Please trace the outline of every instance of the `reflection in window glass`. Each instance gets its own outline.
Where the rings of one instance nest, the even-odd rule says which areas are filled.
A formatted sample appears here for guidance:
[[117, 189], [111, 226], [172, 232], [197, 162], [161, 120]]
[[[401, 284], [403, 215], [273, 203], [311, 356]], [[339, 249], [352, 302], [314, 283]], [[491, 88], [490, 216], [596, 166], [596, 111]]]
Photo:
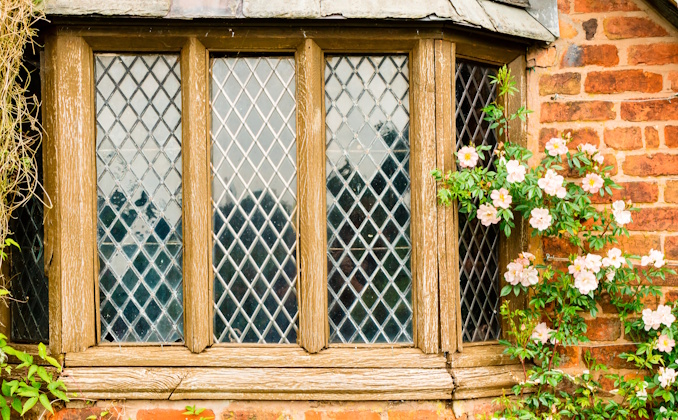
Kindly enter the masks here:
[[214, 307], [214, 342], [259, 343], [295, 343], [297, 338], [298, 308], [296, 286], [297, 277], [296, 250], [296, 116], [294, 59], [290, 57], [228, 57], [212, 59], [211, 103], [212, 107], [212, 160]]
[[383, 56], [336, 56], [327, 58], [325, 72], [326, 152], [328, 263], [330, 343], [412, 343], [412, 280], [411, 273], [409, 143], [409, 80], [408, 57], [404, 55]]
[[[465, 214], [459, 212], [459, 249], [462, 321], [463, 325], [463, 341], [469, 342], [495, 340], [499, 338], [501, 325], [498, 316], [499, 302], [499, 224], [485, 227], [477, 220], [468, 220]], [[497, 144], [496, 131], [489, 129], [489, 122], [484, 120], [483, 108], [490, 104], [496, 96], [496, 85], [490, 83], [489, 75], [496, 75], [496, 69], [485, 65], [458, 60], [456, 70], [456, 111], [457, 149], [470, 144], [492, 146], [491, 156]], [[484, 163], [489, 166], [493, 165], [492, 161]]]
[[177, 55], [124, 55], [96, 54], [95, 59], [96, 106], [97, 137], [96, 142], [98, 207], [98, 246], [100, 262], [99, 288], [100, 296], [101, 342], [183, 342], [181, 191], [181, 100], [179, 59]]

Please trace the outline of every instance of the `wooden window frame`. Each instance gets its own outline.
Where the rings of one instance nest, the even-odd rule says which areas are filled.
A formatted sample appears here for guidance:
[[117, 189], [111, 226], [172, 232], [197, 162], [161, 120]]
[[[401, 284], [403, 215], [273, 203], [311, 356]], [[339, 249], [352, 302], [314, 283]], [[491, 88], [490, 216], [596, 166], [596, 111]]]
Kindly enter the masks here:
[[[455, 56], [496, 64], [508, 62], [524, 77], [524, 46], [494, 39], [464, 35], [437, 24], [358, 27], [325, 25], [254, 27], [239, 23], [209, 27], [189, 24], [154, 27], [150, 25], [93, 26], [75, 22], [57, 22], [47, 34], [44, 71], [45, 187], [55, 206], [45, 213], [45, 265], [50, 281], [50, 353], [63, 356], [66, 382], [89, 398], [116, 399], [284, 399], [345, 400], [444, 399], [473, 397], [477, 377], [491, 367], [511, 366], [492, 342], [465, 352], [461, 340], [456, 209], [437, 206], [435, 184], [429, 173], [433, 167], [453, 169]], [[211, 52], [295, 54], [297, 89], [297, 131], [299, 228], [298, 257], [299, 331], [298, 345], [212, 344], [212, 251], [210, 167], [209, 57]], [[93, 54], [100, 52], [151, 53], [180, 53], [182, 101], [184, 342], [183, 346], [116, 343], [99, 343], [97, 225]], [[410, 121], [412, 208], [413, 345], [329, 345], [326, 254], [317, 250], [326, 248], [325, 190], [324, 53], [399, 53], [410, 55]], [[524, 138], [522, 127], [512, 138]], [[497, 395], [497, 386], [484, 393]]]

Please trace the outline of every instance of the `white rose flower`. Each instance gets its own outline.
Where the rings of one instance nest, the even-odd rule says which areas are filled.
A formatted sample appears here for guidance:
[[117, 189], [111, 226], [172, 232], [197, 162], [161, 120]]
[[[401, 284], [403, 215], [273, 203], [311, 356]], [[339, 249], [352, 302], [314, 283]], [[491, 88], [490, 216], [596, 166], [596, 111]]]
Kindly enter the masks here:
[[506, 163], [506, 169], [508, 173], [507, 178], [507, 182], [511, 183], [520, 182], [524, 181], [526, 172], [526, 167], [520, 164], [519, 160], [511, 160]]
[[543, 322], [536, 325], [531, 335], [531, 339], [542, 344], [546, 344], [549, 341], [551, 332], [555, 331], [549, 328], [545, 322]]
[[474, 147], [464, 146], [459, 150], [457, 154], [460, 166], [466, 168], [471, 168], [475, 167], [479, 159], [479, 155]]
[[665, 265], [664, 254], [660, 251], [651, 249], [648, 256], [643, 256], [641, 259], [641, 266], [646, 267], [644, 266], [653, 265], [657, 268], [660, 268]]
[[602, 264], [602, 257], [598, 255], [588, 253], [585, 259], [586, 270], [587, 269], [594, 273], [598, 273], [600, 271]]
[[598, 152], [598, 150], [596, 146], [592, 144], [588, 143], [583, 144], [577, 147], [579, 151], [581, 151], [589, 155], [593, 155]]
[[597, 289], [598, 285], [598, 281], [594, 273], [588, 270], [584, 270], [575, 277], [574, 287], [577, 288], [582, 295], [587, 295], [592, 291]]
[[520, 283], [522, 274], [524, 267], [523, 265], [517, 262], [512, 262], [507, 265], [507, 272], [503, 275], [508, 283], [514, 286]]
[[612, 205], [613, 212], [613, 216], [615, 220], [618, 225], [623, 226], [631, 222], [631, 212], [626, 210], [625, 209], [625, 202], [621, 200], [616, 200]]
[[530, 213], [531, 217], [529, 222], [532, 227], [541, 231], [548, 229], [552, 222], [552, 217], [550, 214], [548, 209], [542, 208], [535, 208]]
[[674, 369], [670, 368], [660, 367], [659, 370], [659, 377], [660, 385], [664, 388], [671, 386], [675, 381], [677, 373]]
[[565, 140], [561, 138], [552, 138], [546, 143], [545, 148], [547, 152], [550, 156], [555, 157], [559, 155], [565, 155], [568, 151]]
[[493, 205], [498, 208], [508, 209], [512, 202], [512, 197], [509, 192], [506, 188], [502, 188], [491, 192], [490, 197], [493, 201]]
[[481, 224], [485, 226], [489, 226], [497, 223], [501, 220], [497, 215], [497, 209], [491, 205], [483, 204], [479, 206], [477, 213], [478, 218], [481, 222]]
[[566, 195], [566, 190], [563, 186], [564, 178], [551, 169], [548, 169], [544, 177], [538, 180], [538, 186], [543, 190], [549, 195], [553, 196], [557, 196], [559, 198], [564, 198]]
[[571, 263], [568, 267], [568, 272], [576, 277], [577, 275], [586, 269], [586, 261], [585, 257], [579, 256], [577, 257], [576, 257], [572, 264]]
[[661, 352], [671, 353], [675, 345], [675, 340], [671, 339], [668, 335], [663, 334], [659, 337], [657, 345], [657, 350]]
[[607, 268], [608, 267], [613, 267], [618, 270], [623, 264], [625, 260], [622, 256], [622, 251], [616, 247], [609, 250], [607, 254], [607, 257], [602, 259], [602, 265]]
[[594, 194], [598, 192], [602, 188], [604, 184], [603, 178], [599, 175], [594, 173], [588, 173], [584, 178], [582, 182], [582, 189], [587, 192]]

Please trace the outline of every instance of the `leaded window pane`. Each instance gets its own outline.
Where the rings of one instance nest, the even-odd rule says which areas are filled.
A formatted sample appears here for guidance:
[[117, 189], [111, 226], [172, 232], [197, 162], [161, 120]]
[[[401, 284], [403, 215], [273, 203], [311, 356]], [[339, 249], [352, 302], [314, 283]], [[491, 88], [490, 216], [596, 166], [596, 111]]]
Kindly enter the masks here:
[[212, 164], [214, 307], [214, 342], [257, 343], [295, 343], [297, 338], [298, 309], [296, 283], [297, 279], [297, 245], [296, 214], [297, 210], [295, 65], [293, 57], [227, 57], [213, 58], [211, 63], [212, 151]]
[[[44, 205], [41, 199], [43, 193], [41, 185], [43, 180], [42, 161], [42, 148], [38, 144], [34, 161], [37, 165], [39, 184], [29, 201], [16, 210], [10, 223], [10, 237], [18, 243], [21, 248], [9, 247], [10, 281], [9, 288], [14, 299], [9, 302], [11, 322], [10, 335], [12, 342], [23, 343], [49, 342], [48, 279], [44, 270]], [[23, 58], [26, 70], [31, 72], [28, 96], [35, 95], [37, 102], [41, 100], [39, 61], [40, 51], [28, 50]]]
[[[501, 326], [498, 313], [500, 302], [499, 241], [500, 233], [498, 225], [485, 227], [477, 219], [468, 221], [466, 213], [459, 213], [459, 246], [461, 305], [464, 342], [473, 342], [495, 340], [499, 338]], [[496, 130], [489, 129], [489, 124], [482, 109], [496, 98], [496, 85], [490, 83], [489, 75], [496, 75], [496, 69], [482, 64], [458, 60], [455, 74], [457, 149], [470, 144], [477, 145], [488, 145], [492, 147], [488, 154], [492, 156], [497, 144]], [[493, 167], [493, 161], [480, 161], [488, 167]]]
[[412, 294], [410, 222], [409, 127], [409, 61], [407, 55], [386, 55], [382, 56], [333, 56], [327, 58], [325, 70], [327, 220], [328, 256], [328, 282], [330, 337], [331, 343], [412, 343]]
[[[14, 299], [10, 302], [11, 314], [11, 337], [13, 342], [21, 342], [30, 343], [41, 342], [45, 343], [49, 341], [48, 281], [44, 268], [44, 240], [43, 217], [43, 203], [38, 197], [32, 197], [25, 205], [17, 209], [11, 226], [12, 236], [19, 244], [20, 249], [12, 247], [10, 251], [11, 259], [11, 292]], [[40, 194], [39, 190], [35, 193]]]
[[101, 332], [101, 342], [163, 342], [183, 342], [181, 155], [181, 94], [179, 57], [175, 55], [137, 55], [95, 54], [96, 113], [97, 134], [96, 139], [98, 214], [97, 235], [100, 271], [99, 277]]

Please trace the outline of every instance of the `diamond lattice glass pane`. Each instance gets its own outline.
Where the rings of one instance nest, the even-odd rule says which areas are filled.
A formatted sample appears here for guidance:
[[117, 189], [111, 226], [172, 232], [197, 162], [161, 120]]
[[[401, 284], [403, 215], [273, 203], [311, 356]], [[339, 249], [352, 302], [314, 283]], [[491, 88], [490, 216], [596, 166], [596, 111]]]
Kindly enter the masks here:
[[[497, 340], [500, 335], [500, 324], [498, 315], [499, 299], [499, 239], [500, 233], [497, 225], [485, 227], [477, 220], [468, 220], [465, 214], [459, 212], [459, 248], [462, 320], [463, 324], [463, 341], [470, 342]], [[491, 146], [490, 155], [497, 145], [497, 138], [494, 130], [489, 129], [489, 122], [485, 121], [482, 109], [493, 101], [496, 95], [495, 85], [490, 84], [489, 75], [496, 75], [496, 69], [479, 64], [459, 60], [456, 69], [456, 111], [457, 149], [468, 144]], [[491, 167], [494, 162], [490, 161], [485, 164]]]
[[409, 80], [408, 57], [403, 55], [384, 56], [336, 56], [327, 58], [325, 72], [327, 215], [328, 255], [328, 281], [330, 342], [337, 343], [412, 343], [412, 279], [411, 275], [409, 143]]
[[101, 334], [103, 342], [183, 342], [181, 157], [181, 103], [179, 59], [177, 55], [126, 55], [96, 54], [95, 61], [97, 144], [98, 234]]
[[[19, 244], [20, 248], [10, 247], [10, 289], [13, 297], [17, 299], [10, 301], [11, 324], [10, 333], [12, 342], [31, 343], [41, 342], [46, 344], [49, 340], [48, 279], [44, 270], [44, 255], [43, 202], [34, 195], [26, 204], [16, 210], [9, 226], [12, 238]], [[39, 61], [40, 50], [28, 49], [24, 56], [24, 63], [31, 74], [27, 97], [35, 95], [38, 102], [41, 100]], [[38, 180], [42, 183], [42, 148], [38, 146], [35, 157], [38, 171]], [[35, 194], [42, 194], [42, 189], [38, 187]]]
[[212, 59], [211, 99], [212, 103], [212, 186], [213, 202], [214, 338], [215, 342], [258, 343], [296, 343], [298, 311], [296, 284], [297, 275], [296, 252], [296, 116], [294, 59], [290, 57], [224, 57]]
[[20, 249], [11, 249], [11, 265], [12, 279], [11, 286], [12, 296], [19, 301], [11, 301], [11, 333], [12, 341], [31, 343], [49, 341], [48, 286], [48, 280], [44, 270], [44, 264], [43, 203], [34, 196], [30, 201], [16, 211], [16, 218], [12, 220], [13, 239], [19, 244]]

